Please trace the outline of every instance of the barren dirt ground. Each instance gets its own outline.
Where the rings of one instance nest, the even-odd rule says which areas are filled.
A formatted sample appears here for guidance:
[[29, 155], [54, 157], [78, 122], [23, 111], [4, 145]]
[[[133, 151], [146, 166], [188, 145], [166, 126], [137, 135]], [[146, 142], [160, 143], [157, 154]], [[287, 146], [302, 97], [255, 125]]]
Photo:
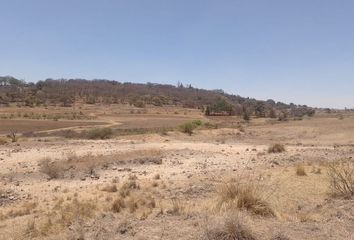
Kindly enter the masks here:
[[[254, 120], [237, 127], [220, 127], [216, 129], [197, 128], [191, 136], [178, 131], [172, 131], [161, 134], [148, 134], [120, 136], [105, 140], [77, 140], [54, 137], [21, 139], [17, 142], [0, 145], [0, 239], [187, 239], [354, 239], [354, 200], [334, 197], [330, 194], [327, 163], [344, 158], [351, 161], [354, 156], [354, 119], [351, 115], [341, 119], [326, 115], [318, 117], [278, 123]], [[232, 196], [232, 184], [252, 185], [251, 192], [260, 197], [256, 207], [240, 203], [239, 198]], [[249, 232], [253, 237], [235, 238], [224, 235], [222, 228], [229, 229], [234, 227]], [[277, 153], [268, 153], [268, 147], [277, 143], [285, 146], [285, 151]], [[145, 124], [141, 117], [130, 117], [128, 122], [134, 127]], [[161, 125], [155, 114], [150, 122], [154, 127]], [[186, 115], [183, 120], [194, 119], [197, 115]], [[237, 218], [237, 224], [230, 222], [228, 218]], [[175, 124], [180, 124], [179, 116], [175, 116]], [[93, 121], [108, 120], [107, 116]], [[303, 169], [304, 174], [298, 174], [299, 167]]]

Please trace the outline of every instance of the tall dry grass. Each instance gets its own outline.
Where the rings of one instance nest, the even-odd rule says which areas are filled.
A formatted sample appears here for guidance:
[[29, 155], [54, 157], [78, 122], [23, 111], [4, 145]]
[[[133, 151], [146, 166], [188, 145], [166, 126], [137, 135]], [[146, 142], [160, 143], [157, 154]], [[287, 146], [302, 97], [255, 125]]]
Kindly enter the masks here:
[[238, 209], [239, 210], [245, 210], [252, 213], [256, 215], [267, 216], [275, 216], [275, 212], [269, 202], [269, 199], [273, 192], [270, 188], [265, 188], [265, 185], [261, 184], [258, 180], [256, 180], [251, 177], [247, 177], [243, 178], [239, 176], [235, 179], [227, 180], [229, 181], [222, 182], [218, 188], [215, 208], [220, 211], [225, 211]]
[[338, 160], [340, 161], [335, 161], [328, 164], [328, 174], [330, 186], [330, 190], [332, 195], [335, 196], [347, 198], [350, 198], [354, 196], [354, 162], [349, 160]]

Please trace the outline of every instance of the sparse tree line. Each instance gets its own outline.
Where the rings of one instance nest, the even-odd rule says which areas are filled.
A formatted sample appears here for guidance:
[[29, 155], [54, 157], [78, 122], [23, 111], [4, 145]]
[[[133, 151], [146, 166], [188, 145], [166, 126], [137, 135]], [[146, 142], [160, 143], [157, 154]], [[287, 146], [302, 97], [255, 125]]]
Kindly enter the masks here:
[[271, 118], [277, 118], [281, 121], [288, 119], [289, 117], [293, 117], [300, 118], [306, 115], [311, 117], [315, 114], [315, 110], [306, 106], [299, 106], [291, 104], [289, 105], [280, 102], [276, 103], [272, 100], [264, 101], [260, 101], [252, 99], [247, 99], [235, 103], [228, 100], [224, 98], [220, 98], [212, 104], [211, 104], [206, 107], [205, 114], [209, 116], [227, 115], [232, 116], [234, 115], [243, 116], [244, 120], [249, 120], [251, 116], [262, 118], [266, 117]]
[[147, 105], [162, 106], [166, 105], [179, 106], [190, 108], [199, 108], [207, 115], [234, 115], [243, 116], [246, 120], [249, 116], [278, 118], [282, 120], [292, 117], [312, 116], [315, 112], [314, 108], [292, 104], [287, 104], [270, 100], [264, 101], [227, 94], [221, 90], [206, 90], [195, 88], [190, 85], [185, 86], [179, 82], [177, 86], [149, 83], [145, 84], [133, 83], [121, 83], [116, 81], [104, 80], [64, 79], [48, 79], [34, 83], [28, 83], [22, 80], [7, 76], [8, 77], [0, 77], [0, 104], [5, 106], [11, 103], [15, 103], [21, 106], [27, 106], [31, 107], [52, 105], [69, 107], [76, 103], [95, 104], [129, 104], [139, 108], [143, 108]]

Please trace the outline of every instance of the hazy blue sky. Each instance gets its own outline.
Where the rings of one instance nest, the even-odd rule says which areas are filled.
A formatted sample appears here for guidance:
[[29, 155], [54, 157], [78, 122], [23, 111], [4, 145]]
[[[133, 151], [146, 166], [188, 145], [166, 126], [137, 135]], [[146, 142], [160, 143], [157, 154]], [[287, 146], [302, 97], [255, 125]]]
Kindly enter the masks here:
[[231, 93], [263, 99], [272, 99], [316, 106], [345, 107], [354, 107], [354, 0], [348, 0], [159, 0], [0, 0], [0, 75], [9, 75], [30, 81], [48, 78], [103, 78], [121, 81], [140, 82], [152, 82], [176, 84], [178, 81], [202, 88], [212, 89], [219, 88]]

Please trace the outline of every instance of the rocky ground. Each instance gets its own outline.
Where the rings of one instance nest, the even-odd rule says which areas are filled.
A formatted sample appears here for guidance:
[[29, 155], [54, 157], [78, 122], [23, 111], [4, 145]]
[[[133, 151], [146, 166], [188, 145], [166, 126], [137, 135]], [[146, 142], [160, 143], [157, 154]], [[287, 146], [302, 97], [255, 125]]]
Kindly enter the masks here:
[[[0, 146], [0, 239], [354, 239], [354, 198], [335, 197], [331, 195], [327, 164], [343, 158], [351, 162], [354, 156], [354, 122], [352, 118], [341, 120], [334, 118], [317, 118], [275, 124], [261, 122], [240, 127], [196, 130], [191, 137], [178, 131], [161, 134], [149, 134], [119, 137], [107, 140], [72, 140], [57, 138], [33, 138]], [[248, 188], [245, 203], [256, 201], [255, 205], [240, 204], [240, 191]], [[285, 151], [269, 152], [269, 147], [277, 143], [285, 147]], [[244, 232], [232, 237], [229, 230], [235, 228]]]

